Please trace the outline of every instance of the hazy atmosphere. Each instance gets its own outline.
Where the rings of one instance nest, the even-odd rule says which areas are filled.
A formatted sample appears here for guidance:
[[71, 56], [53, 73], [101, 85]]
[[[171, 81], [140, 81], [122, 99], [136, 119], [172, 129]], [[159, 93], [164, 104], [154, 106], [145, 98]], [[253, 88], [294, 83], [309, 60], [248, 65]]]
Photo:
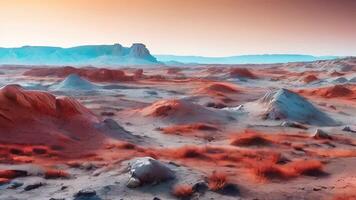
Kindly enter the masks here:
[[1, 0], [0, 5], [0, 43], [2, 47], [14, 47], [26, 45], [41, 45], [66, 47], [89, 44], [112, 44], [118, 42], [128, 46], [136, 42], [142, 42], [155, 54], [199, 55], [204, 56], [226, 56], [248, 54], [296, 53], [301, 54], [351, 56], [356, 54], [356, 26], [354, 25], [356, 17], [356, 1], [350, 0], [191, 0], [187, 1], [175, 0], [70, 0]]

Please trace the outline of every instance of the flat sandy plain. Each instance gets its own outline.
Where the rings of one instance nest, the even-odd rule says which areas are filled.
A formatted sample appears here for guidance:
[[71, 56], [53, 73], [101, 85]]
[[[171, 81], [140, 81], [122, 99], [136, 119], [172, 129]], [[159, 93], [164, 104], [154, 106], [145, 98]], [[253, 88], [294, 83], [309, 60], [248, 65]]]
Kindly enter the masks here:
[[[310, 199], [343, 200], [356, 198], [356, 57], [344, 59], [303, 63], [290, 63], [258, 65], [202, 65], [173, 67], [155, 66], [110, 69], [90, 67], [0, 66], [0, 91], [0, 200], [31, 199], [35, 200], [84, 199], [98, 200], [135, 199], [145, 200], [160, 199], [272, 199]], [[131, 184], [129, 164], [143, 157], [151, 157], [173, 172], [174, 177], [159, 181], [155, 175], [165, 173], [152, 168], [146, 172], [151, 175], [137, 184]]]

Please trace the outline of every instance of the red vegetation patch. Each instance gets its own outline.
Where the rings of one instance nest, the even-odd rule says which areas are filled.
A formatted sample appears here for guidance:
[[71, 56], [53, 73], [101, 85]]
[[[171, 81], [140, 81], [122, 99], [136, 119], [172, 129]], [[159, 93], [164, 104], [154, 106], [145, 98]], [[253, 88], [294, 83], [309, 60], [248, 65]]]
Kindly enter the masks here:
[[55, 68], [37, 68], [29, 70], [24, 73], [25, 76], [35, 76], [40, 77], [51, 76], [64, 78], [71, 74], [76, 74], [87, 79], [91, 81], [100, 82], [111, 82], [126, 81], [130, 81], [134, 80], [134, 76], [130, 76], [126, 75], [124, 71], [116, 69], [96, 68], [84, 68], [64, 67], [59, 67]]
[[44, 177], [47, 179], [53, 179], [64, 178], [68, 178], [69, 176], [70, 175], [66, 172], [61, 170], [49, 169], [47, 169], [44, 174]]
[[187, 184], [182, 184], [184, 185], [176, 185], [173, 189], [172, 193], [175, 197], [182, 198], [186, 198], [192, 196], [192, 195], [194, 191], [193, 192], [193, 188], [192, 186]]
[[20, 177], [24, 177], [28, 175], [27, 171], [19, 170], [0, 170], [0, 178], [12, 179]]
[[202, 123], [194, 123], [196, 124], [180, 125], [175, 125], [167, 127], [160, 129], [166, 134], [187, 134], [192, 133], [198, 131], [215, 131], [220, 130], [215, 126], [211, 125]]
[[209, 176], [208, 177], [208, 186], [210, 190], [214, 191], [218, 191], [224, 188], [227, 184], [228, 183], [227, 176], [225, 173], [221, 172], [215, 172], [215, 171]]
[[288, 163], [284, 165], [279, 165], [274, 163], [268, 162], [262, 163], [255, 163], [255, 166], [252, 166], [252, 170], [255, 175], [259, 178], [263, 180], [280, 179], [288, 179], [300, 176], [300, 175], [315, 176], [320, 176], [325, 174], [325, 172], [323, 172], [323, 166], [321, 162], [316, 160], [301, 160], [299, 161], [295, 161]]
[[246, 78], [255, 79], [258, 77], [255, 75], [249, 70], [245, 68], [233, 68], [231, 69], [230, 70], [230, 77], [239, 78], [237, 77]]
[[305, 83], [309, 83], [319, 80], [318, 77], [314, 76], [316, 75], [311, 74], [306, 76], [303, 78], [303, 80]]
[[10, 182], [10, 179], [4, 178], [0, 178], [0, 186], [4, 184], [6, 184]]

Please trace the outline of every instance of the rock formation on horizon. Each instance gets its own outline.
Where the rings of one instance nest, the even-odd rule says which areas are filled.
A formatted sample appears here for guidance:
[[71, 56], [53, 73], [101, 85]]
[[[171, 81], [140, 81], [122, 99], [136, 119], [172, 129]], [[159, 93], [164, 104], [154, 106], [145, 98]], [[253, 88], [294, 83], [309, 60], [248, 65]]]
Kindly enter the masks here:
[[93, 45], [79, 46], [70, 48], [35, 46], [25, 46], [17, 48], [0, 48], [0, 64], [36, 65], [142, 65], [142, 64], [146, 65], [157, 64], [158, 62], [155, 57], [151, 55], [149, 51], [144, 44], [139, 43], [135, 43], [130, 47], [124, 47], [120, 44], [108, 45]]

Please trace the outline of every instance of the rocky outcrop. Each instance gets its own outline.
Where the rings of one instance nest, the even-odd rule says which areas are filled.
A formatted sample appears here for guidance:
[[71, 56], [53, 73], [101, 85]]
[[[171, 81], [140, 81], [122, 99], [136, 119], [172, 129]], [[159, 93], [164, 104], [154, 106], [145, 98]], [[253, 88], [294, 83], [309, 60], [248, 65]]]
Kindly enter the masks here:
[[150, 157], [141, 157], [143, 158], [138, 158], [134, 160], [129, 163], [129, 168], [131, 176], [127, 184], [128, 187], [137, 187], [144, 184], [149, 183], [157, 183], [171, 179], [175, 178], [174, 171], [173, 171], [165, 164], [161, 162]]
[[288, 120], [306, 124], [323, 125], [331, 125], [335, 124], [335, 121], [329, 117], [326, 113], [322, 112], [306, 99], [303, 97], [289, 90], [285, 89], [278, 89], [280, 90], [272, 91], [268, 92], [264, 97], [259, 100], [259, 104], [263, 107], [264, 111], [262, 113], [263, 117], [267, 119], [280, 120]]

